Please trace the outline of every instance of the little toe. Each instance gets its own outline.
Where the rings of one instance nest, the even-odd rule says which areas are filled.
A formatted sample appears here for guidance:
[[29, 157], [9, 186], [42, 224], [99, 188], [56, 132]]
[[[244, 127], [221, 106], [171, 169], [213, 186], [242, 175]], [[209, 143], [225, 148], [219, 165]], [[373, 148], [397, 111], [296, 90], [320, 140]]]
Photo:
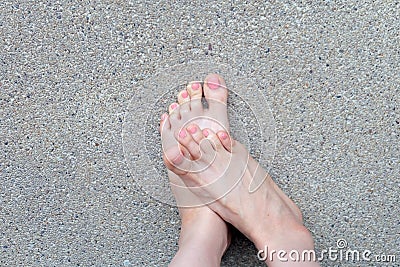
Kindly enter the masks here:
[[176, 103], [172, 103], [169, 107], [169, 120], [171, 124], [171, 126], [176, 125], [177, 125], [180, 119], [181, 119], [180, 110], [180, 106]]
[[181, 129], [176, 138], [180, 144], [181, 145], [189, 152], [191, 156], [194, 160], [199, 159], [201, 155], [200, 150], [198, 143], [193, 139], [191, 134], [185, 129]]
[[223, 131], [219, 131], [218, 133], [217, 131], [217, 135], [220, 141], [223, 146], [228, 152], [232, 152], [232, 140], [230, 136], [227, 132]]
[[163, 128], [170, 129], [171, 126], [170, 123], [168, 114], [165, 113], [161, 115], [160, 124], [159, 132], [161, 133], [163, 130]]
[[187, 86], [187, 91], [189, 95], [191, 102], [190, 101], [191, 107], [191, 109], [196, 112], [201, 112], [203, 109], [203, 105], [201, 101], [203, 93], [203, 91], [202, 86], [200, 82], [194, 81], [195, 82], [190, 82]]

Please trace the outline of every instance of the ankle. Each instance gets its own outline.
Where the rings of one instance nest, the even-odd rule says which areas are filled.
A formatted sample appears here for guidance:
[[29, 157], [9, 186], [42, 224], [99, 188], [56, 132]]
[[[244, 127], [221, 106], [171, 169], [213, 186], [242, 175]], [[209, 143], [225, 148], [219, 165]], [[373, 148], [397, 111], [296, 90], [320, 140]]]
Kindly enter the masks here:
[[265, 246], [272, 247], [282, 247], [287, 245], [285, 244], [299, 243], [296, 241], [302, 241], [305, 247], [309, 248], [313, 246], [313, 239], [311, 234], [305, 226], [296, 220], [289, 221], [285, 221], [273, 222], [271, 219], [270, 223], [276, 227], [271, 227], [271, 225], [265, 228], [256, 235], [251, 236], [251, 239], [255, 245], [257, 249], [264, 249]]
[[204, 254], [208, 257], [212, 255], [216, 256], [217, 258], [221, 258], [228, 247], [230, 243], [230, 238], [227, 226], [225, 223], [225, 227], [217, 226], [210, 226], [214, 229], [209, 228], [195, 227], [188, 229], [184, 231], [182, 229], [178, 244], [179, 246], [179, 250], [190, 251], [194, 251], [199, 254]]
[[215, 215], [211, 210], [209, 214], [202, 212], [202, 218], [200, 219], [196, 216], [188, 219], [183, 217], [179, 243], [179, 250], [182, 250], [190, 252], [194, 251], [199, 254], [203, 254], [210, 258], [211, 254], [220, 259], [230, 244], [230, 238], [228, 226], [221, 218], [215, 216]]
[[[257, 256], [266, 262], [268, 266], [287, 266], [287, 263], [292, 263], [298, 266], [319, 266], [314, 250], [314, 242], [311, 234], [305, 226], [300, 224], [281, 230], [277, 229], [275, 233], [268, 235], [268, 238], [261, 237], [257, 240], [255, 242], [258, 252]], [[310, 255], [310, 258], [305, 258], [302, 260], [303, 255]], [[300, 258], [299, 259], [295, 258], [297, 254]]]
[[218, 255], [211, 250], [204, 247], [198, 247], [194, 244], [186, 246], [180, 246], [179, 249], [169, 266], [179, 267], [180, 266], [184, 267], [189, 266], [193, 267], [214, 266], [220, 266], [222, 256]]
[[200, 229], [191, 228], [190, 230], [183, 233], [182, 232], [179, 241], [179, 250], [169, 266], [189, 266], [193, 267], [212, 266], [220, 266], [221, 259], [229, 244], [229, 238], [227, 233], [223, 231], [219, 233], [214, 233], [204, 232]]

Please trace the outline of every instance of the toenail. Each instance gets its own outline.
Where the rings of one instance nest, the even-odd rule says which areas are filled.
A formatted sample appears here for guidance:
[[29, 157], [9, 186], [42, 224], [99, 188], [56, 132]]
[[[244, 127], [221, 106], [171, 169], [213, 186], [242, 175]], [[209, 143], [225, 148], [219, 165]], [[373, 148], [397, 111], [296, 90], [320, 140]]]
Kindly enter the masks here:
[[161, 119], [162, 121], [166, 119], [167, 115], [166, 114], [162, 114], [161, 117]]
[[209, 134], [210, 133], [206, 130], [203, 130], [203, 134], [206, 138]]
[[192, 86], [193, 91], [194, 90], [198, 90], [200, 86], [199, 83], [193, 83]]
[[174, 104], [171, 104], [171, 109], [176, 109], [178, 105], [176, 103], [172, 103]]
[[225, 132], [221, 132], [223, 133], [220, 133], [220, 137], [224, 140], [226, 140], [228, 136]]
[[194, 126], [190, 126], [186, 129], [192, 134], [194, 134], [197, 130], [198, 129]]
[[207, 83], [210, 89], [216, 89], [220, 87], [219, 80], [217, 77], [213, 77], [209, 79], [208, 79]]
[[183, 91], [181, 95], [183, 98], [187, 98], [188, 96], [188, 92], [187, 91]]
[[186, 136], [186, 131], [185, 130], [181, 130], [179, 134], [180, 139], [181, 138], [185, 138], [187, 135]]

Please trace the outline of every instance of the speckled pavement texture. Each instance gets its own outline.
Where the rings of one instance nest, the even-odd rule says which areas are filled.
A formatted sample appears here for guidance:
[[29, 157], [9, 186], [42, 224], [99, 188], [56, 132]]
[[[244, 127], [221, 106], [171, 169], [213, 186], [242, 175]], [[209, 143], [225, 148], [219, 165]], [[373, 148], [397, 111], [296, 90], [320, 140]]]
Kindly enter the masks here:
[[[400, 82], [400, 3], [395, 1], [249, 1], [147, 1], [6, 1], [0, 3], [0, 266], [166, 266], [176, 252], [179, 229], [177, 209], [158, 202], [141, 191], [127, 165], [124, 157], [121, 130], [127, 106], [136, 93], [132, 88], [166, 66], [198, 60], [209, 60], [233, 66], [256, 83], [269, 102], [276, 122], [277, 148], [271, 174], [284, 191], [299, 205], [304, 214], [305, 223], [313, 234], [318, 252], [336, 246], [338, 238], [344, 238], [351, 250], [372, 250], [372, 255], [395, 254], [397, 263], [360, 262], [323, 260], [322, 266], [400, 266], [399, 150], [400, 118], [399, 110]], [[255, 248], [242, 236], [235, 238], [231, 247], [223, 259], [222, 266], [264, 266], [257, 260]]]

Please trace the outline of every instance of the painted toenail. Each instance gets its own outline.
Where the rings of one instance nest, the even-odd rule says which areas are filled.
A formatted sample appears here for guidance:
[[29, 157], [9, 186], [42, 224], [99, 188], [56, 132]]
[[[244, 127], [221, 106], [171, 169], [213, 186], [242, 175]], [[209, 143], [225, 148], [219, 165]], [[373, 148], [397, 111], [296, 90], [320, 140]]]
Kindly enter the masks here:
[[192, 86], [193, 91], [194, 90], [198, 90], [200, 86], [200, 84], [198, 83], [193, 83]]
[[179, 134], [180, 139], [181, 138], [185, 138], [187, 135], [186, 136], [186, 131], [185, 130], [181, 130]]
[[162, 114], [161, 117], [161, 119], [162, 121], [166, 119], [167, 117], [167, 115], [166, 114]]
[[188, 92], [187, 91], [183, 91], [181, 95], [182, 95], [183, 98], [187, 98], [188, 96]]
[[203, 130], [203, 134], [206, 138], [209, 134], [210, 133], [206, 130]]
[[175, 103], [173, 104], [171, 104], [171, 109], [176, 109], [178, 105]]
[[223, 133], [220, 133], [220, 137], [224, 140], [225, 140], [229, 137], [228, 136], [225, 132], [221, 132]]
[[213, 77], [209, 79], [208, 79], [207, 83], [210, 89], [216, 89], [220, 87], [219, 80], [217, 77]]
[[190, 126], [186, 129], [190, 132], [189, 133], [193, 134], [196, 133], [197, 129], [195, 126]]

